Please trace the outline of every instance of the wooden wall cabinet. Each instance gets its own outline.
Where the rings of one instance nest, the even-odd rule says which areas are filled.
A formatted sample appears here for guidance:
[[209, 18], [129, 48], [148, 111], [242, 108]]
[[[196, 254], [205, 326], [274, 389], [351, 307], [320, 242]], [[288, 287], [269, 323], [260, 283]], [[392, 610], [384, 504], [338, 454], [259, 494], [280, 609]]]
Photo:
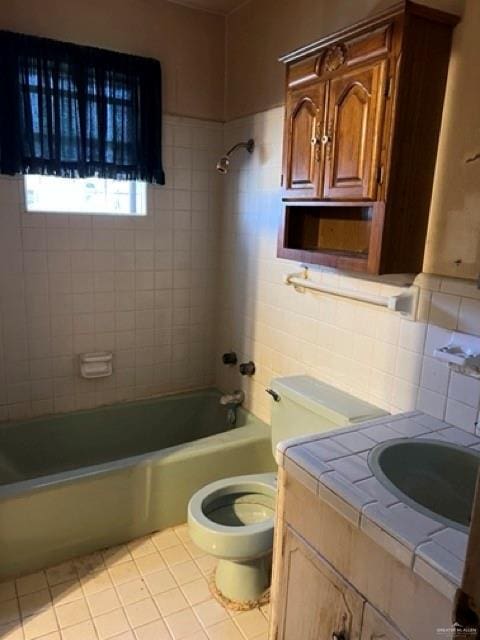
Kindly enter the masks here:
[[284, 214], [278, 240], [278, 257], [374, 274], [421, 271], [453, 29], [459, 18], [406, 0], [385, 12], [281, 58], [286, 65], [286, 103], [282, 183], [284, 192]]

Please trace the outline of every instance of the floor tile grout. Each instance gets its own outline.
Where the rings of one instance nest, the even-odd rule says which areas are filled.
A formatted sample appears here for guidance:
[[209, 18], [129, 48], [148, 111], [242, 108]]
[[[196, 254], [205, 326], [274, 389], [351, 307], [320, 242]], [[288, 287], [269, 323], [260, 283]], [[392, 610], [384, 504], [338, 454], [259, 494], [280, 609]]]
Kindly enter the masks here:
[[[242, 629], [242, 613], [227, 610], [221, 611], [220, 606], [209, 590], [208, 583], [216, 563], [215, 559], [194, 548], [185, 525], [181, 525], [77, 558], [0, 584], [11, 598], [0, 599], [0, 613], [6, 602], [15, 601], [17, 618], [0, 626], [0, 639], [8, 632], [8, 640], [103, 640], [141, 640], [144, 633], [150, 633], [153, 624], [162, 629], [162, 640], [188, 640], [190, 633], [184, 634], [180, 626], [189, 620], [195, 627], [194, 633], [203, 633], [207, 639], [225, 627], [234, 631], [244, 640], [266, 640], [267, 613], [265, 609], [256, 610], [262, 627], [258, 632]], [[110, 590], [114, 599], [104, 612], [101, 607], [96, 614], [95, 603]], [[178, 591], [180, 598], [170, 612], [167, 601], [161, 606], [162, 596], [170, 592], [173, 599]], [[188, 586], [196, 583], [200, 593], [190, 592]], [[139, 592], [136, 596], [133, 584], [139, 581]], [[38, 601], [37, 610], [32, 609], [36, 593]], [[46, 591], [45, 603], [37, 594]], [[155, 579], [164, 580], [164, 589], [161, 583], [155, 584]], [[23, 616], [23, 611], [30, 612], [30, 606], [33, 612]], [[44, 613], [43, 622], [38, 618]]]

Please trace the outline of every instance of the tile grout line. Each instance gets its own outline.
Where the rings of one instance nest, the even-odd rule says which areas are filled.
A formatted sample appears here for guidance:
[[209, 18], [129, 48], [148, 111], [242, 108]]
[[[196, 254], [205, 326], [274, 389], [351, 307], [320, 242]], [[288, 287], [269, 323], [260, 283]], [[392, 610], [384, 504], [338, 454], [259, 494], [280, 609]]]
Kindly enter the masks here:
[[[199, 624], [199, 631], [210, 637], [210, 630], [225, 623], [232, 624], [242, 638], [246, 640], [263, 637], [263, 631], [250, 633], [241, 625], [241, 614], [227, 609], [221, 620], [210, 623], [198, 612], [202, 604], [218, 602], [209, 591], [198, 602], [187, 597], [187, 586], [198, 581], [207, 586], [211, 571], [210, 562], [202, 562], [208, 555], [195, 553], [186, 528], [182, 526], [165, 530], [174, 536], [165, 546], [155, 543], [155, 533], [135, 539], [128, 543], [104, 549], [53, 565], [37, 572], [44, 583], [28, 593], [20, 595], [18, 579], [12, 579], [14, 596], [19, 618], [12, 623], [7, 623], [6, 628], [16, 624], [26, 640], [23, 622], [44, 611], [51, 611], [56, 627], [55, 631], [47, 631], [47, 636], [51, 633], [65, 638], [70, 630], [88, 623], [96, 640], [113, 640], [129, 633], [139, 637], [137, 631], [158, 621], [163, 625], [171, 640], [177, 640], [174, 629], [169, 624], [168, 617], [189, 610]], [[97, 627], [96, 619], [117, 611], [122, 611], [122, 621], [129, 629], [113, 635], [106, 634]], [[134, 626], [127, 613], [128, 606], [152, 601], [156, 618]], [[176, 589], [186, 603], [181, 608], [164, 615], [155, 597]], [[23, 617], [20, 606], [20, 598], [31, 596], [45, 590], [50, 601], [30, 615]], [[85, 619], [62, 626], [58, 608], [72, 606], [81, 602], [85, 605]], [[145, 587], [145, 596], [129, 604], [122, 598], [120, 586], [139, 580]], [[95, 615], [93, 605], [96, 597], [111, 590], [118, 601], [112, 609]], [[154, 589], [147, 582], [148, 576], [165, 571], [173, 586], [154, 595]], [[120, 583], [112, 576], [112, 568], [131, 562], [138, 575]], [[142, 567], [141, 559], [150, 556], [162, 559], [163, 567], [146, 574], [148, 567]], [[179, 562], [168, 560], [165, 551], [178, 546], [188, 558]], [[171, 568], [189, 564], [199, 573], [179, 578]], [[90, 592], [89, 582], [102, 576], [108, 578], [109, 584], [94, 586], [95, 591]], [[121, 556], [111, 561], [108, 553], [110, 549], [116, 549]], [[42, 628], [39, 635], [28, 635], [29, 640], [41, 640], [45, 633]], [[74, 590], [72, 599], [61, 601], [71, 586]], [[136, 552], [135, 545], [150, 544], [155, 551], [146, 548]], [[267, 621], [268, 617], [266, 609], [258, 609], [261, 620]], [[49, 571], [59, 567], [59, 575]], [[212, 566], [216, 561], [212, 558]]]

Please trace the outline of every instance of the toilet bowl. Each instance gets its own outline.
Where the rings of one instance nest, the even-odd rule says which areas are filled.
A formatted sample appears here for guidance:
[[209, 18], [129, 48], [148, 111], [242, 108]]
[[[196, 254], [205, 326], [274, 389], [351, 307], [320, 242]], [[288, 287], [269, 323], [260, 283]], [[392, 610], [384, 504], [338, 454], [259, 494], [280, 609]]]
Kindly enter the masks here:
[[209, 554], [219, 559], [215, 576], [216, 587], [224, 597], [230, 600], [242, 602], [256, 600], [266, 591], [270, 582], [271, 554], [272, 550], [276, 488], [276, 474], [267, 473], [239, 476], [214, 482], [204, 487], [193, 496], [188, 505], [188, 521], [190, 536], [195, 544]]
[[[235, 602], [255, 602], [262, 598], [270, 583], [276, 489], [276, 474], [268, 473], [233, 477], [214, 482], [204, 487], [194, 494], [188, 505], [188, 523], [190, 536], [195, 544], [207, 553], [219, 559], [215, 575], [216, 590], [224, 597]], [[328, 431], [385, 415], [387, 413], [377, 407], [308, 376], [293, 376], [272, 381], [275, 400], [272, 405], [272, 451], [274, 455], [279, 442], [293, 437]]]

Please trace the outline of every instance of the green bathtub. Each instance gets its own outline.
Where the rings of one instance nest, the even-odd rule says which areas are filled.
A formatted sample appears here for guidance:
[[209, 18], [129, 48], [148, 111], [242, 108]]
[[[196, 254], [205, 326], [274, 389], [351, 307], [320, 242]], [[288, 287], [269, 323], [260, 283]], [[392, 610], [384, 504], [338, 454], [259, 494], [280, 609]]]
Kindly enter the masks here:
[[220, 394], [214, 390], [196, 392], [33, 420], [27, 422], [0, 425], [0, 578], [23, 574], [105, 547], [186, 521], [187, 502], [193, 493], [207, 483], [229, 476], [269, 471], [276, 468], [271, 452], [270, 427], [240, 408], [235, 427], [228, 424], [226, 408], [219, 404]]

